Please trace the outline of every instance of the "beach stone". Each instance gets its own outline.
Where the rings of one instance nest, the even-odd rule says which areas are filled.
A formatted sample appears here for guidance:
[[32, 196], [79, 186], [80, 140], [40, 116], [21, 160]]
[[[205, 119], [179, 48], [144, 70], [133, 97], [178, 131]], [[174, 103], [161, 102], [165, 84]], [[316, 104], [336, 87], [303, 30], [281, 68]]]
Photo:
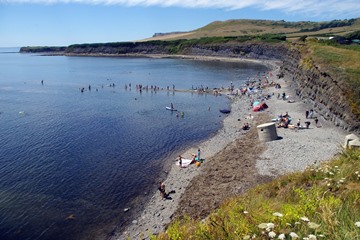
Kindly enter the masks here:
[[125, 208], [124, 211], [125, 212], [129, 211], [131, 209], [129, 208]]
[[133, 220], [132, 222], [133, 224], [137, 224], [139, 222], [137, 220]]

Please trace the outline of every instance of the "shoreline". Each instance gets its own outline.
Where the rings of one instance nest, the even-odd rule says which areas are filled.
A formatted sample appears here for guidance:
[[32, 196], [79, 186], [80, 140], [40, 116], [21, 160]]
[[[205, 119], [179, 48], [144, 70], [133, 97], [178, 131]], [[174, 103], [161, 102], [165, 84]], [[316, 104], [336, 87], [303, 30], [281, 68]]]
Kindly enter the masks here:
[[[164, 181], [168, 192], [173, 190], [177, 193], [171, 195], [172, 200], [161, 201], [158, 191], [154, 193], [147, 204], [143, 208], [143, 212], [133, 214], [138, 215], [125, 229], [122, 233], [118, 233], [110, 239], [126, 239], [128, 236], [131, 239], [138, 239], [146, 235], [149, 231], [153, 234], [164, 231], [166, 226], [171, 220], [180, 201], [182, 193], [183, 195], [186, 188], [194, 177], [202, 173], [202, 165], [198, 168], [191, 164], [188, 168], [180, 168], [175, 165], [175, 159], [171, 159], [173, 163]], [[203, 141], [197, 145], [179, 152], [185, 158], [191, 158], [191, 154], [196, 153], [199, 147], [202, 153], [202, 158], [206, 159], [204, 165], [206, 165], [208, 159], [214, 156], [232, 142], [237, 139], [242, 138], [246, 135], [246, 131], [240, 129], [245, 122], [251, 123], [253, 119], [249, 119], [245, 120], [245, 118], [251, 110], [250, 103], [251, 99], [245, 96], [241, 98], [237, 97], [235, 98], [231, 96], [231, 112], [223, 121], [222, 127], [211, 137]], [[200, 60], [207, 59], [213, 61], [219, 61], [223, 59], [230, 62], [247, 60], [245, 59], [224, 58], [213, 58], [209, 57], [201, 58], [196, 58], [190, 57], [187, 59]], [[275, 66], [277, 61], [271, 61], [267, 60], [266, 66]], [[263, 61], [254, 59], [249, 62], [254, 62], [265, 65]], [[168, 57], [163, 55], [155, 57]], [[177, 181], [181, 181], [180, 185]], [[161, 213], [158, 212], [161, 208]], [[173, 154], [172, 156], [178, 156]]]
[[[321, 119], [322, 128], [315, 128], [311, 125], [311, 129], [295, 131], [281, 128], [276, 130], [282, 140], [263, 143], [258, 143], [255, 121], [267, 121], [281, 113], [288, 111], [294, 119], [301, 118], [306, 107], [304, 103], [296, 97], [290, 81], [286, 78], [280, 79], [276, 78], [279, 68], [279, 61], [263, 60], [254, 60], [255, 62], [272, 66], [271, 70], [273, 74], [271, 80], [282, 85], [281, 90], [270, 87], [263, 91], [268, 94], [274, 94], [272, 98], [266, 102], [270, 107], [265, 111], [260, 113], [252, 113], [249, 102], [250, 98], [234, 98], [231, 107], [231, 113], [223, 121], [223, 127], [211, 138], [185, 151], [181, 154], [184, 158], [188, 158], [200, 148], [205, 162], [199, 167], [191, 165], [187, 168], [180, 168], [174, 163], [165, 180], [166, 191], [176, 191], [170, 195], [171, 200], [161, 200], [158, 190], [154, 193], [139, 216], [128, 225], [122, 233], [116, 233], [111, 239], [147, 239], [149, 233], [154, 234], [164, 231], [167, 225], [175, 218], [185, 213], [194, 218], [203, 218], [229, 196], [235, 196], [244, 192], [251, 187], [257, 184], [268, 181], [279, 175], [302, 170], [314, 162], [327, 160], [336, 154], [338, 150], [336, 146], [344, 140], [345, 132], [328, 123]], [[231, 175], [232, 179], [222, 184], [227, 194], [221, 193], [222, 189], [217, 189], [215, 185], [219, 185], [219, 179], [213, 176], [208, 184], [209, 176], [212, 176], [212, 168], [216, 167], [219, 171], [219, 167], [225, 171], [222, 176]], [[243, 148], [241, 160], [237, 163], [230, 158], [235, 154], [241, 155], [233, 149], [238, 149], [248, 143], [259, 147], [256, 154], [248, 153]], [[287, 91], [291, 98], [295, 99], [295, 103], [289, 103], [285, 101], [276, 99], [276, 94]], [[251, 132], [246, 132], [240, 128], [246, 121], [251, 124]], [[209, 206], [203, 206], [213, 198], [212, 196], [220, 195], [219, 199], [215, 199]], [[254, 119], [244, 120], [249, 113], [255, 115]], [[229, 159], [229, 166], [227, 170], [221, 165]], [[232, 172], [235, 167], [240, 167], [236, 173]], [[327, 141], [325, 151], [321, 146]], [[247, 156], [249, 154], [249, 159], [245, 160]], [[229, 57], [230, 61], [235, 59]]]

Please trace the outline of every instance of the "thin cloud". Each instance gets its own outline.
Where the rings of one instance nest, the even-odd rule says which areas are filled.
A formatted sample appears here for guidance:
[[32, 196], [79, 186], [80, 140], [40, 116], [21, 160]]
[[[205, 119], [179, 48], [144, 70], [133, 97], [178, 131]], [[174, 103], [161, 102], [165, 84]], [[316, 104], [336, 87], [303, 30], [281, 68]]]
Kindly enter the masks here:
[[210, 9], [212, 8], [228, 10], [237, 10], [249, 7], [264, 11], [273, 10], [278, 10], [283, 12], [292, 14], [297, 13], [301, 13], [310, 16], [314, 15], [319, 16], [333, 16], [335, 17], [339, 15], [350, 16], [357, 16], [360, 12], [360, 5], [358, 0], [301, 0], [303, 1], [295, 0], [275, 0], [271, 1], [257, 0], [0, 0], [0, 3], [30, 3], [45, 4], [68, 3], [74, 3], [98, 5], [111, 5], [134, 6], [142, 6], [147, 7], [151, 6], [172, 7], [195, 8], [206, 8]]

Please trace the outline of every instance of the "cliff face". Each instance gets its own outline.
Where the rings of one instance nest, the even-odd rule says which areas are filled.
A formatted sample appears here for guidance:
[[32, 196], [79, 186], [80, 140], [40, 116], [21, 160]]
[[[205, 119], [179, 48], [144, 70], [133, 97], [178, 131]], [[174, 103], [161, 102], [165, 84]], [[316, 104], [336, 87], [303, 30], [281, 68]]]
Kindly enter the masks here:
[[[360, 123], [354, 114], [352, 114], [349, 102], [345, 95], [346, 89], [342, 83], [341, 79], [335, 79], [315, 65], [308, 67], [304, 62], [303, 56], [300, 52], [301, 45], [297, 44], [292, 45], [286, 42], [278, 43], [254, 42], [239, 43], [237, 42], [200, 44], [177, 44], [165, 42], [143, 42], [141, 43], [125, 43], [76, 45], [70, 46], [65, 50], [65, 54], [70, 55], [109, 55], [120, 56], [126, 54], [134, 55], [139, 54], [143, 55], [156, 54], [173, 54], [203, 56], [232, 57], [239, 58], [273, 59], [282, 61], [281, 73], [289, 77], [293, 82], [296, 87], [296, 92], [303, 100], [309, 104], [309, 110], [313, 109], [326, 119], [332, 121], [336, 125], [347, 130], [360, 132]], [[32, 50], [27, 49], [27, 53]]]
[[351, 111], [349, 101], [346, 97], [347, 87], [343, 79], [336, 79], [327, 73], [322, 71], [320, 67], [312, 63], [310, 67], [305, 63], [299, 50], [295, 48], [289, 48], [287, 55], [283, 62], [283, 65], [280, 70], [286, 75], [291, 77], [295, 85], [297, 95], [301, 97], [305, 103], [309, 104], [309, 110], [313, 109], [322, 117], [333, 122], [337, 126], [349, 131], [360, 132], [360, 121]]

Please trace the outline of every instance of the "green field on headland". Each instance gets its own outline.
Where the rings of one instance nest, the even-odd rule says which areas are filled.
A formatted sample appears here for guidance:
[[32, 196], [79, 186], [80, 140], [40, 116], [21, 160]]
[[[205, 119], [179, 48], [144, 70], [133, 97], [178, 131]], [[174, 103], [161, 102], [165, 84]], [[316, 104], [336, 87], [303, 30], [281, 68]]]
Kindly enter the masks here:
[[331, 161], [316, 165], [310, 166], [302, 173], [294, 173], [279, 178], [267, 184], [261, 185], [238, 197], [228, 200], [217, 210], [211, 214], [203, 221], [190, 219], [186, 216], [173, 222], [164, 233], [151, 238], [160, 240], [171, 239], [292, 239], [331, 239], [335, 240], [354, 239], [360, 239], [360, 149], [356, 150], [347, 150]]

